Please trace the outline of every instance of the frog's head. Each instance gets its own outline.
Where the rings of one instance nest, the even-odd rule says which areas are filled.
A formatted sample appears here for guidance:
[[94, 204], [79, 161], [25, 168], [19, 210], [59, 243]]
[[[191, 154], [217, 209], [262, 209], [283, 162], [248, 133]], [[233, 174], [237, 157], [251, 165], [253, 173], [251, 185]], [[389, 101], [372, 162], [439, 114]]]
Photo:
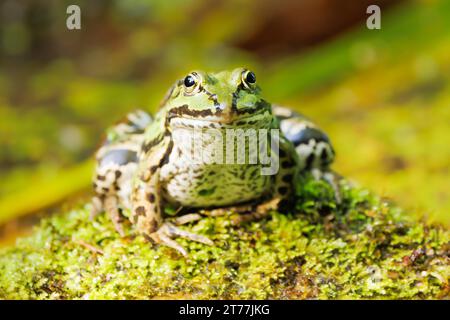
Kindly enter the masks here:
[[239, 68], [231, 71], [225, 71], [217, 73], [209, 73], [198, 71], [192, 72], [176, 83], [169, 92], [164, 102], [164, 105], [167, 111], [167, 117], [170, 121], [175, 118], [185, 120], [203, 120], [209, 122], [216, 122], [224, 124], [229, 124], [246, 119], [257, 119], [271, 113], [271, 105], [261, 98], [260, 94], [260, 90], [256, 83], [256, 75], [251, 71], [243, 68]]

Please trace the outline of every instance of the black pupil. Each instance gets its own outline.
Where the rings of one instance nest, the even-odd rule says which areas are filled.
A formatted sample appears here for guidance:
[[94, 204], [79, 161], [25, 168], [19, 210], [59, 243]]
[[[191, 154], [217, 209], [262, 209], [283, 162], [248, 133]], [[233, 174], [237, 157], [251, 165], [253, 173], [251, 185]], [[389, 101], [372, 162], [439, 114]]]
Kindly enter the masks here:
[[248, 72], [246, 76], [246, 81], [251, 84], [257, 83], [256, 82], [256, 77], [254, 73], [252, 72]]
[[190, 87], [194, 85], [195, 83], [195, 82], [194, 78], [190, 75], [188, 75], [184, 80], [184, 84], [186, 87]]

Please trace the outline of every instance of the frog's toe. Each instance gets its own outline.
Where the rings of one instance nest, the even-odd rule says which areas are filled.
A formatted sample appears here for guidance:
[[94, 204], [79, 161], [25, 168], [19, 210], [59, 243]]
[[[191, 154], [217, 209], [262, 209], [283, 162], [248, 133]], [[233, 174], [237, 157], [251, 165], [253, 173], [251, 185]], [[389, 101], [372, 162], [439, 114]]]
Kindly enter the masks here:
[[[186, 257], [187, 255], [187, 253], [185, 249], [179, 244], [168, 236], [162, 232], [158, 234], [156, 238], [158, 243], [165, 245], [177, 251], [181, 254]], [[155, 239], [155, 237], [152, 238]]]
[[214, 245], [214, 243], [208, 238], [204, 236], [189, 232], [181, 229], [169, 223], [165, 223], [161, 228], [162, 230], [164, 227], [166, 234], [170, 237], [175, 237], [173, 236], [185, 238], [193, 241], [202, 243], [208, 245]]
[[251, 212], [244, 214], [237, 212], [237, 214], [233, 215], [231, 219], [231, 224], [235, 226], [240, 225], [247, 222], [257, 221], [262, 219], [266, 217], [270, 212], [279, 209], [280, 199], [275, 197], [275, 198], [270, 199], [256, 205], [252, 208]]
[[107, 197], [104, 204], [104, 208], [107, 213], [108, 213], [116, 231], [118, 232], [121, 237], [124, 237], [125, 235], [122, 224], [122, 216], [118, 207], [117, 198], [114, 196], [110, 196], [112, 197]]
[[336, 174], [333, 172], [326, 172], [323, 177], [325, 181], [326, 181], [330, 184], [333, 189], [335, 197], [336, 202], [337, 204], [341, 204], [342, 202], [342, 196], [340, 187], [339, 183], [340, 177]]
[[182, 246], [172, 239], [174, 237], [180, 237], [185, 238], [189, 240], [201, 243], [208, 245], [214, 245], [214, 243], [207, 237], [186, 231], [179, 228], [170, 223], [166, 222], [154, 233], [150, 237], [158, 243], [163, 244], [176, 250], [182, 254], [183, 256], [187, 256], [187, 252]]
[[188, 214], [175, 218], [173, 222], [177, 225], [183, 225], [188, 223], [197, 221], [201, 219], [203, 217], [199, 214], [195, 213], [190, 213], [192, 214]]
[[92, 198], [91, 202], [90, 215], [90, 219], [93, 220], [102, 212], [103, 208], [103, 204], [100, 198], [96, 196]]
[[332, 188], [334, 192], [335, 199], [337, 204], [341, 204], [342, 202], [342, 196], [340, 187], [339, 182], [342, 178], [340, 175], [332, 171], [314, 171], [313, 169], [313, 175], [317, 180], [321, 179], [328, 183]]
[[204, 236], [189, 232], [181, 229], [177, 227], [170, 223], [166, 222], [161, 227], [157, 232], [161, 232], [167, 236], [171, 238], [174, 237], [179, 237], [209, 245], [214, 245], [214, 243], [208, 238]]

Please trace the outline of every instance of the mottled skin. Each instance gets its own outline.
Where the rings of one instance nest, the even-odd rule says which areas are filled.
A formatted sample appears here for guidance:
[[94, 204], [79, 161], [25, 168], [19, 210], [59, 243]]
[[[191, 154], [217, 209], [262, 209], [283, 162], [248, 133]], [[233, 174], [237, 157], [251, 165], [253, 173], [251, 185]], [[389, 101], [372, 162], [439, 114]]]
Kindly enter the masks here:
[[[97, 212], [103, 209], [109, 213], [118, 231], [122, 234], [121, 220], [122, 214], [127, 215], [138, 231], [153, 241], [167, 245], [186, 255], [185, 250], [172, 238], [179, 236], [207, 244], [213, 244], [208, 238], [183, 231], [165, 219], [164, 206], [169, 204], [173, 207], [208, 208], [239, 206], [255, 213], [244, 217], [262, 217], [274, 205], [281, 211], [287, 210], [293, 202], [295, 179], [304, 172], [312, 171], [317, 178], [324, 178], [335, 186], [328, 168], [334, 157], [334, 151], [326, 135], [304, 117], [285, 108], [273, 106], [262, 98], [253, 73], [243, 68], [217, 73], [194, 72], [174, 84], [165, 97], [154, 119], [142, 111], [129, 114], [126, 121], [120, 123], [110, 130], [106, 141], [97, 154], [98, 164], [94, 180], [94, 187], [97, 195], [93, 200]], [[194, 128], [203, 130], [206, 134], [201, 147], [207, 149], [214, 137], [206, 131], [212, 128], [224, 133], [228, 129], [281, 129], [279, 144], [279, 171], [274, 175], [261, 175], [261, 164], [251, 164], [201, 163], [195, 164], [186, 152], [186, 146], [191, 140]], [[197, 220], [199, 215], [191, 214], [175, 219], [175, 225]]]

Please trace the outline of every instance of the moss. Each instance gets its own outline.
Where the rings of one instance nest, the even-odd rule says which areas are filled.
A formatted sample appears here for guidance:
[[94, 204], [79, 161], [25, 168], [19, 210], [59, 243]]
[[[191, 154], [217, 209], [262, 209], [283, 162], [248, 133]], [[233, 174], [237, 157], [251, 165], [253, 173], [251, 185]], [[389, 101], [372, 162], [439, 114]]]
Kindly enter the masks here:
[[308, 178], [301, 182], [297, 191], [298, 201], [295, 213], [285, 215], [274, 212], [269, 218], [237, 227], [230, 225], [230, 216], [212, 218], [207, 217], [184, 228], [210, 237], [217, 246], [211, 247], [178, 239], [190, 252], [187, 260], [168, 247], [151, 245], [140, 236], [133, 236], [132, 227], [126, 226], [127, 236], [120, 239], [106, 215], [98, 216], [94, 221], [89, 220], [88, 206], [43, 220], [30, 237], [18, 240], [15, 247], [3, 249], [0, 253], [0, 298], [49, 299], [87, 299], [192, 298], [210, 299], [219, 298], [265, 298], [288, 299], [315, 298], [449, 298], [449, 231], [441, 227], [407, 219], [401, 210], [366, 191], [343, 182], [343, 202], [336, 206], [332, 191], [326, 184]]

